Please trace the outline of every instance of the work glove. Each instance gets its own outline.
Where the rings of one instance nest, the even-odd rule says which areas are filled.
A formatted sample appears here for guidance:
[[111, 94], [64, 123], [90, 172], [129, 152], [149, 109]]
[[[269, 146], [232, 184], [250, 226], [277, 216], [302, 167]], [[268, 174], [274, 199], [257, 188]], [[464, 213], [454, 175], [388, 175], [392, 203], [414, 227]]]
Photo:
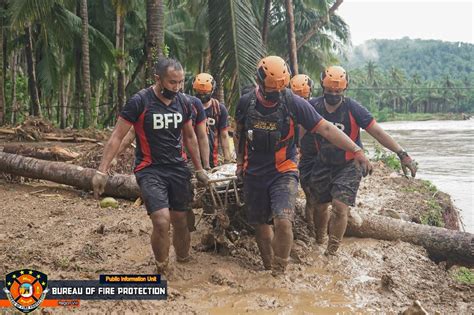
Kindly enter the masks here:
[[408, 173], [407, 167], [410, 171], [412, 177], [415, 177], [418, 168], [418, 164], [415, 160], [411, 158], [405, 150], [400, 150], [402, 151], [397, 152], [397, 154], [401, 162], [402, 171], [406, 177]]
[[372, 166], [370, 162], [365, 155], [362, 149], [360, 149], [354, 153], [354, 161], [357, 168], [361, 169], [363, 177], [365, 177], [368, 175], [372, 174], [373, 167]]
[[204, 169], [200, 169], [202, 170], [195, 171], [195, 176], [199, 183], [200, 183], [204, 186], [207, 186], [209, 181], [209, 178], [206, 171]]
[[94, 193], [94, 198], [98, 199], [103, 192], [104, 192], [106, 184], [108, 179], [108, 175], [97, 170], [95, 174], [92, 179], [92, 185]]

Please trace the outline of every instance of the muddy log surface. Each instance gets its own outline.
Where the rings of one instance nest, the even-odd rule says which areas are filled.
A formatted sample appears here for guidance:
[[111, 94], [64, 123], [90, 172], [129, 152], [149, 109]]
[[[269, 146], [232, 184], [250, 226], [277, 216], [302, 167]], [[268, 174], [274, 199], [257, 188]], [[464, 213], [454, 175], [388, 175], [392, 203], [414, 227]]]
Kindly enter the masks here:
[[408, 222], [397, 219], [376, 215], [366, 215], [362, 216], [362, 225], [349, 224], [345, 235], [366, 238], [371, 238], [375, 239], [396, 241], [398, 240], [421, 246], [427, 249], [430, 255], [437, 260], [447, 260], [471, 267], [474, 267], [474, 234], [456, 231]]
[[[40, 312], [54, 314], [123, 312], [128, 314], [161, 313], [219, 314], [243, 313], [276, 314], [396, 313], [404, 310], [416, 300], [431, 314], [437, 311], [443, 314], [473, 314], [474, 286], [457, 282], [452, 275], [458, 268], [435, 263], [424, 248], [404, 242], [345, 237], [338, 256], [328, 261], [322, 255], [323, 249], [315, 245], [302, 223], [298, 221], [296, 239], [289, 270], [285, 276], [275, 278], [263, 269], [253, 237], [242, 231], [237, 238], [235, 251], [226, 256], [213, 252], [202, 251], [200, 241], [210, 228], [200, 209], [195, 209], [197, 216], [197, 231], [192, 234], [193, 261], [186, 264], [176, 264], [173, 248], [169, 254], [173, 271], [169, 281], [169, 297], [167, 301], [81, 301], [80, 308], [59, 308], [41, 309]], [[151, 224], [144, 208], [136, 205], [131, 201], [119, 199], [119, 209], [102, 209], [90, 194], [70, 187], [41, 180], [24, 181], [14, 180], [7, 176], [0, 176], [0, 275], [27, 266], [44, 272], [52, 279], [98, 279], [98, 274], [149, 274], [155, 272], [150, 243]], [[422, 183], [394, 175], [382, 165], [378, 164], [373, 175], [363, 180], [355, 210], [363, 215], [384, 214], [396, 215], [407, 221], [419, 221], [431, 208], [427, 200], [432, 197], [441, 203]], [[80, 165], [84, 167], [96, 167], [97, 159], [90, 154]], [[85, 144], [80, 148], [86, 153], [100, 150], [96, 144]], [[452, 217], [448, 205], [443, 214]], [[124, 157], [130, 163], [129, 155]]]

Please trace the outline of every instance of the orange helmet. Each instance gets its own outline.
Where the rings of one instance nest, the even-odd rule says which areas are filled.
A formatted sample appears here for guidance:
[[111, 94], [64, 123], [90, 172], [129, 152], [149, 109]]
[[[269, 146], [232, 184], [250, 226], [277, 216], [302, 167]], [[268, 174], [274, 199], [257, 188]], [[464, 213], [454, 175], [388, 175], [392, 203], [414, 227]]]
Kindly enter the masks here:
[[214, 79], [210, 74], [206, 73], [201, 73], [197, 75], [196, 76], [193, 81], [193, 87], [194, 91], [200, 94], [209, 94], [213, 93], [216, 86], [216, 83]]
[[266, 88], [274, 89], [280, 91], [284, 90], [288, 86], [290, 79], [290, 71], [288, 66], [284, 60], [280, 57], [276, 56], [269, 56], [260, 60], [257, 67], [257, 78], [258, 82]]
[[347, 89], [349, 81], [348, 76], [346, 72], [342, 67], [338, 66], [328, 66], [321, 74], [320, 82], [323, 89], [336, 90], [343, 90]]
[[300, 74], [296, 75], [291, 79], [290, 84], [292, 91], [296, 94], [304, 98], [309, 98], [311, 95], [314, 83], [313, 80], [311, 80], [309, 76], [303, 74]]

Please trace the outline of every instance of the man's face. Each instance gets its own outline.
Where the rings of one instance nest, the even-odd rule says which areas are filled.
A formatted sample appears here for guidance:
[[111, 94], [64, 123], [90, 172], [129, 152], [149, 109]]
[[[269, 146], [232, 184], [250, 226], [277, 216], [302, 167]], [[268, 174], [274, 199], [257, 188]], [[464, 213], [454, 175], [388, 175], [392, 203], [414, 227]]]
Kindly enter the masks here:
[[161, 77], [159, 75], [155, 75], [155, 79], [156, 83], [160, 85], [162, 89], [167, 89], [176, 92], [180, 91], [180, 90], [184, 85], [184, 78], [185, 78], [183, 70], [174, 70], [176, 69], [170, 67], [167, 72], [165, 76]]

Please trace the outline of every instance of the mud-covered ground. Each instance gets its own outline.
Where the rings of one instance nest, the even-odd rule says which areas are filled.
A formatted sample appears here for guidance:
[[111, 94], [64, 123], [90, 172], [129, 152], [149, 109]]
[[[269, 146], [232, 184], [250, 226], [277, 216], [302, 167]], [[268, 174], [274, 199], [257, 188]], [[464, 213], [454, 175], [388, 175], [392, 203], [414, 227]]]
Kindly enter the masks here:
[[[301, 240], [295, 243], [295, 253], [286, 276], [274, 277], [261, 266], [256, 245], [251, 236], [241, 236], [236, 250], [230, 255], [201, 251], [200, 240], [210, 227], [205, 220], [200, 220], [201, 209], [195, 209], [199, 223], [197, 231], [192, 234], [193, 261], [185, 264], [176, 264], [174, 251], [170, 252], [173, 272], [169, 279], [169, 297], [167, 301], [81, 301], [80, 308], [42, 308], [40, 312], [62, 314], [68, 312], [102, 314], [108, 312], [141, 313], [199, 313], [226, 314], [230, 313], [289, 314], [316, 313], [320, 314], [349, 313], [397, 313], [404, 310], [415, 300], [419, 300], [424, 308], [431, 313], [437, 311], [443, 314], [473, 314], [474, 287], [456, 282], [452, 274], [456, 267], [447, 270], [445, 264], [437, 264], [431, 261], [423, 248], [406, 243], [350, 238], [345, 239], [337, 257], [327, 261], [322, 254], [323, 249]], [[65, 186], [43, 181], [21, 181], [4, 175], [0, 180], [0, 275], [22, 268], [33, 268], [44, 272], [52, 279], [97, 279], [99, 274], [149, 274], [154, 272], [152, 253], [149, 243], [151, 225], [143, 206], [135, 206], [133, 201], [119, 200], [119, 209], [102, 209], [90, 194]], [[374, 174], [363, 180], [356, 211], [398, 216], [405, 220], [420, 221], [423, 214], [432, 210], [432, 199], [442, 204], [446, 197], [425, 183], [398, 176], [377, 162]], [[84, 152], [100, 151], [96, 145], [81, 145]], [[89, 166], [96, 159], [91, 156], [77, 161]]]

